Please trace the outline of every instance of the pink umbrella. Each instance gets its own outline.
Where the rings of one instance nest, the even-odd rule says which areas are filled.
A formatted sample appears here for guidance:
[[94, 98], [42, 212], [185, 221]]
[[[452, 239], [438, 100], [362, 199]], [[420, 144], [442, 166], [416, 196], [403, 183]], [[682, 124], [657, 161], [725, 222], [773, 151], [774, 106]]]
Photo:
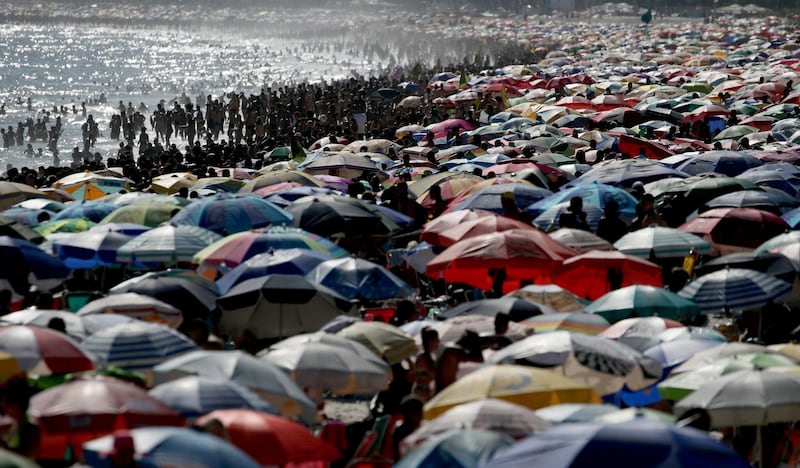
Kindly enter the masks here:
[[435, 134], [442, 133], [446, 133], [452, 129], [454, 129], [466, 131], [470, 131], [475, 129], [474, 125], [462, 119], [449, 119], [429, 126], [427, 129]]
[[326, 186], [342, 192], [347, 193], [348, 189], [348, 186], [352, 183], [352, 179], [330, 175], [315, 175], [313, 176], [325, 185], [322, 186]]
[[8, 352], [16, 358], [22, 370], [31, 374], [42, 376], [85, 371], [95, 369], [91, 357], [81, 349], [80, 345], [66, 335], [50, 329], [31, 326], [20, 325], [0, 328], [0, 350]]

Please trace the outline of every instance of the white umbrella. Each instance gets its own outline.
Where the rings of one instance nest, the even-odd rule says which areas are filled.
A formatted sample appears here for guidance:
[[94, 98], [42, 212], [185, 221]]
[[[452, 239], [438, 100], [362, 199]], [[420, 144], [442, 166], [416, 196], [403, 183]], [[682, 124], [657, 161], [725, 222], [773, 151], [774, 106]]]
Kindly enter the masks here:
[[671, 372], [674, 374], [696, 370], [706, 365], [715, 363], [721, 359], [741, 354], [764, 353], [779, 353], [761, 345], [747, 343], [729, 342], [697, 353]]
[[270, 350], [302, 346], [308, 343], [321, 343], [330, 346], [334, 346], [343, 348], [356, 354], [363, 358], [374, 358], [375, 354], [371, 349], [356, 341], [345, 337], [330, 333], [322, 332], [314, 332], [312, 333], [306, 333], [293, 336], [280, 341], [270, 346]]
[[90, 302], [79, 310], [75, 315], [87, 317], [102, 314], [118, 314], [144, 321], [164, 324], [176, 329], [181, 323], [183, 318], [180, 310], [164, 302], [152, 297], [136, 293], [121, 293], [107, 296]]
[[196, 349], [196, 344], [184, 335], [164, 325], [139, 321], [134, 321], [119, 325], [101, 330], [93, 334], [82, 343], [82, 348], [96, 356], [96, 362], [108, 365], [114, 365], [127, 370], [141, 370], [148, 371], [158, 364], [170, 358]]
[[212, 378], [197, 376], [188, 376], [160, 384], [149, 390], [149, 395], [176, 410], [189, 419], [195, 419], [212, 411], [223, 409], [249, 409], [276, 414], [277, 410], [265, 400], [247, 388], [235, 382], [226, 379]]
[[32, 308], [22, 310], [8, 314], [0, 318], [0, 325], [31, 325], [39, 327], [49, 327], [50, 321], [57, 318], [63, 320], [67, 335], [74, 339], [81, 341], [91, 334], [91, 325], [87, 324], [85, 320], [68, 311], [58, 310], [51, 310]]

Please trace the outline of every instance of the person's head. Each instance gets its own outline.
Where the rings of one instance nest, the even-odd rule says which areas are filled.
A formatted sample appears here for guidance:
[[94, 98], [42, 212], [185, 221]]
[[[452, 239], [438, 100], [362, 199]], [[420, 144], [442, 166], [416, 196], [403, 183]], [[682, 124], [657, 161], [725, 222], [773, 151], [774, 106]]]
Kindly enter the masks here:
[[226, 428], [223, 423], [219, 419], [215, 418], [211, 418], [204, 423], [196, 426], [198, 430], [217, 437], [224, 440], [228, 440], [228, 433]]
[[460, 339], [455, 343], [459, 346], [466, 352], [469, 354], [477, 355], [481, 355], [481, 343], [480, 336], [475, 332], [471, 330], [466, 330]]
[[418, 427], [420, 426], [423, 414], [423, 402], [418, 398], [408, 394], [401, 402], [400, 407], [400, 411], [403, 417], [403, 424], [410, 424], [414, 427]]
[[429, 193], [429, 195], [431, 199], [436, 201], [440, 200], [442, 196], [441, 187], [438, 185], [434, 185], [430, 188]]
[[8, 379], [2, 389], [2, 413], [7, 416], [12, 418], [18, 422], [24, 421], [27, 417], [27, 413], [31, 396], [33, 392], [28, 382], [27, 377], [23, 374], [19, 374]]
[[408, 195], [408, 185], [406, 182], [400, 181], [402, 182], [399, 182], [395, 185], [396, 189], [396, 193], [399, 199], [400, 198], [407, 197]]
[[52, 317], [48, 322], [47, 327], [50, 329], [66, 334], [67, 330], [66, 329], [66, 323], [62, 318], [58, 317]]
[[510, 191], [506, 191], [501, 196], [501, 204], [504, 210], [512, 209], [516, 209], [516, 202], [514, 193]]
[[644, 193], [641, 198], [642, 206], [645, 210], [646, 211], [652, 210], [655, 203], [655, 200], [653, 195], [648, 193]]
[[610, 218], [617, 217], [619, 213], [619, 206], [617, 201], [612, 199], [607, 202], [604, 207], [604, 214], [606, 218]]
[[425, 351], [429, 353], [435, 352], [439, 346], [440, 341], [438, 332], [434, 329], [428, 327], [422, 328], [421, 334], [422, 344]]
[[402, 325], [411, 321], [416, 311], [416, 308], [412, 302], [408, 300], [403, 300], [398, 303], [396, 307], [395, 312], [391, 320], [392, 324], [397, 326]]
[[583, 200], [580, 196], [575, 196], [570, 199], [569, 206], [569, 210], [573, 213], [578, 213], [582, 211], [583, 205]]
[[196, 318], [182, 324], [179, 330], [196, 344], [199, 346], [203, 346], [207, 343], [209, 335], [209, 327], [206, 321]]
[[509, 314], [501, 312], [499, 312], [495, 315], [494, 322], [495, 335], [504, 335], [508, 331], [510, 320]]

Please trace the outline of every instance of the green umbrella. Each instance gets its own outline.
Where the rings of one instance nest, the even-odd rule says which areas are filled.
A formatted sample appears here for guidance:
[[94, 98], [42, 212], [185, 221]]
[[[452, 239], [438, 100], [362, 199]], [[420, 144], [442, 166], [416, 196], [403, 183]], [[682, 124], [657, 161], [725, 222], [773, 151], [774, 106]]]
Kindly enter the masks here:
[[708, 83], [700, 81], [691, 81], [693, 82], [688, 82], [681, 85], [681, 87], [689, 92], [696, 92], [700, 93], [707, 94], [712, 91], [712, 86]]
[[755, 105], [749, 104], [741, 103], [730, 106], [729, 110], [733, 112], [734, 111], [741, 115], [747, 115], [752, 116], [760, 110], [760, 107]]
[[116, 223], [132, 223], [144, 225], [150, 227], [156, 227], [171, 219], [174, 214], [182, 209], [179, 205], [161, 202], [161, 201], [146, 199], [140, 202], [136, 202], [116, 210], [103, 219], [99, 224]]
[[69, 219], [65, 219], [45, 222], [33, 228], [35, 231], [44, 236], [48, 236], [54, 233], [71, 233], [84, 232], [97, 225], [97, 224], [85, 218], [71, 218]]
[[787, 103], [777, 104], [766, 109], [757, 115], [772, 117], [777, 120], [781, 120], [795, 115], [795, 111], [799, 106], [795, 104]]
[[747, 125], [735, 125], [725, 129], [712, 138], [716, 141], [728, 139], [735, 139], [737, 140], [749, 134], [758, 132], [760, 130], [758, 128]]
[[655, 316], [675, 320], [685, 320], [699, 315], [702, 311], [694, 302], [662, 288], [642, 285], [633, 285], [610, 292], [599, 298], [586, 307], [585, 312], [602, 316], [612, 323], [631, 317], [638, 317]]

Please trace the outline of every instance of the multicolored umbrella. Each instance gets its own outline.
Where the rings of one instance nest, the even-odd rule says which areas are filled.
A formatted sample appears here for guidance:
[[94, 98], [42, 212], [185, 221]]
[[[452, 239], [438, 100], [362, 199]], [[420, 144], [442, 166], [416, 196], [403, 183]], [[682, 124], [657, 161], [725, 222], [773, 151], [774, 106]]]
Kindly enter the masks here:
[[67, 219], [55, 220], [47, 221], [36, 226], [33, 229], [37, 232], [46, 237], [56, 233], [78, 233], [87, 231], [98, 224], [86, 218], [69, 218]]
[[217, 281], [218, 290], [224, 294], [236, 285], [249, 279], [274, 274], [285, 274], [305, 276], [321, 263], [334, 258], [328, 253], [296, 248], [292, 249], [283, 249], [257, 255], [245, 261], [229, 271]]
[[551, 238], [562, 244], [572, 248], [582, 254], [592, 251], [610, 251], [614, 249], [611, 243], [595, 234], [581, 229], [565, 228], [561, 228], [548, 233]]
[[494, 317], [498, 313], [507, 313], [513, 322], [519, 322], [540, 315], [554, 313], [555, 311], [549, 307], [538, 304], [526, 298], [510, 295], [499, 298], [474, 300], [440, 312], [436, 317], [440, 319], [447, 319], [462, 316], [477, 316]]
[[6, 236], [24, 240], [36, 244], [41, 244], [44, 240], [43, 236], [26, 225], [14, 219], [1, 215], [0, 216], [0, 236]]
[[495, 233], [513, 229], [532, 230], [536, 229], [529, 224], [503, 216], [488, 216], [462, 222], [458, 225], [445, 230], [438, 233], [439, 245], [443, 247], [448, 247], [461, 240], [479, 235]]
[[264, 187], [285, 182], [294, 182], [306, 186], [322, 187], [324, 184], [313, 176], [302, 172], [294, 171], [282, 171], [278, 172], [270, 172], [259, 176], [249, 181], [240, 189], [240, 193], [252, 193]]
[[75, 269], [90, 269], [117, 264], [117, 251], [135, 237], [112, 231], [90, 230], [81, 234], [59, 239], [52, 241], [54, 251], [67, 267]]
[[68, 193], [76, 200], [86, 201], [99, 199], [108, 195], [119, 192], [130, 188], [130, 181], [125, 178], [106, 176], [87, 171], [82, 173], [77, 173], [61, 178], [53, 184], [53, 188], [60, 189]]
[[271, 203], [256, 196], [221, 194], [214, 197], [208, 197], [194, 202], [186, 207], [171, 219], [172, 224], [202, 227], [222, 235], [226, 235], [272, 225], [282, 225], [291, 223], [293, 216]]
[[45, 199], [49, 197], [44, 193], [28, 185], [14, 182], [0, 181], [0, 210], [4, 210], [9, 208], [16, 204], [30, 199], [39, 198]]
[[495, 213], [483, 210], [458, 210], [443, 214], [427, 223], [423, 228], [420, 239], [436, 246], [444, 246], [447, 241], [441, 238], [440, 234], [450, 229], [457, 227], [462, 223], [486, 217], [497, 217]]
[[164, 325], [139, 321], [134, 321], [98, 331], [84, 341], [81, 346], [92, 354], [98, 362], [128, 370], [148, 371], [158, 364], [172, 357], [197, 349], [196, 344], [184, 335]]
[[0, 274], [0, 283], [6, 282], [16, 294], [24, 294], [28, 291], [29, 285], [36, 285], [40, 290], [49, 291], [59, 286], [70, 276], [71, 272], [60, 260], [49, 255], [39, 247], [25, 240], [2, 236], [0, 240], [0, 264], [14, 267], [5, 269]]
[[198, 177], [190, 172], [183, 173], [171, 173], [158, 176], [152, 179], [151, 184], [151, 188], [157, 193], [167, 195], [178, 193], [183, 188], [191, 188], [197, 182]]
[[138, 262], [145, 263], [162, 263], [170, 265], [180, 262], [190, 262], [195, 254], [204, 248], [219, 240], [221, 236], [209, 230], [194, 226], [185, 226], [165, 225], [146, 232], [138, 236], [119, 248], [117, 255], [117, 261], [128, 263]]
[[148, 391], [149, 395], [176, 410], [188, 419], [192, 420], [212, 411], [224, 409], [247, 409], [275, 414], [277, 410], [269, 403], [247, 388], [233, 381], [197, 376], [184, 377], [157, 385]]
[[507, 294], [510, 296], [520, 297], [525, 298], [535, 303], [550, 307], [559, 312], [565, 312], [582, 311], [588, 302], [576, 296], [572, 293], [558, 285], [551, 284], [539, 285], [536, 284], [532, 285], [527, 285], [522, 288]]
[[400, 230], [400, 226], [375, 206], [349, 197], [329, 195], [300, 198], [287, 208], [288, 212], [294, 216], [293, 226], [298, 227], [322, 236], [329, 236], [342, 233], [357, 236], [364, 236], [385, 235]]
[[110, 289], [111, 294], [127, 293], [131, 292], [146, 295], [162, 301], [182, 311], [184, 320], [199, 317], [206, 318], [208, 313], [216, 307], [217, 294], [211, 288], [215, 287], [214, 283], [207, 280], [204, 282], [195, 275], [194, 277], [184, 274], [185, 270], [168, 270], [164, 272], [150, 272], [123, 282]]

